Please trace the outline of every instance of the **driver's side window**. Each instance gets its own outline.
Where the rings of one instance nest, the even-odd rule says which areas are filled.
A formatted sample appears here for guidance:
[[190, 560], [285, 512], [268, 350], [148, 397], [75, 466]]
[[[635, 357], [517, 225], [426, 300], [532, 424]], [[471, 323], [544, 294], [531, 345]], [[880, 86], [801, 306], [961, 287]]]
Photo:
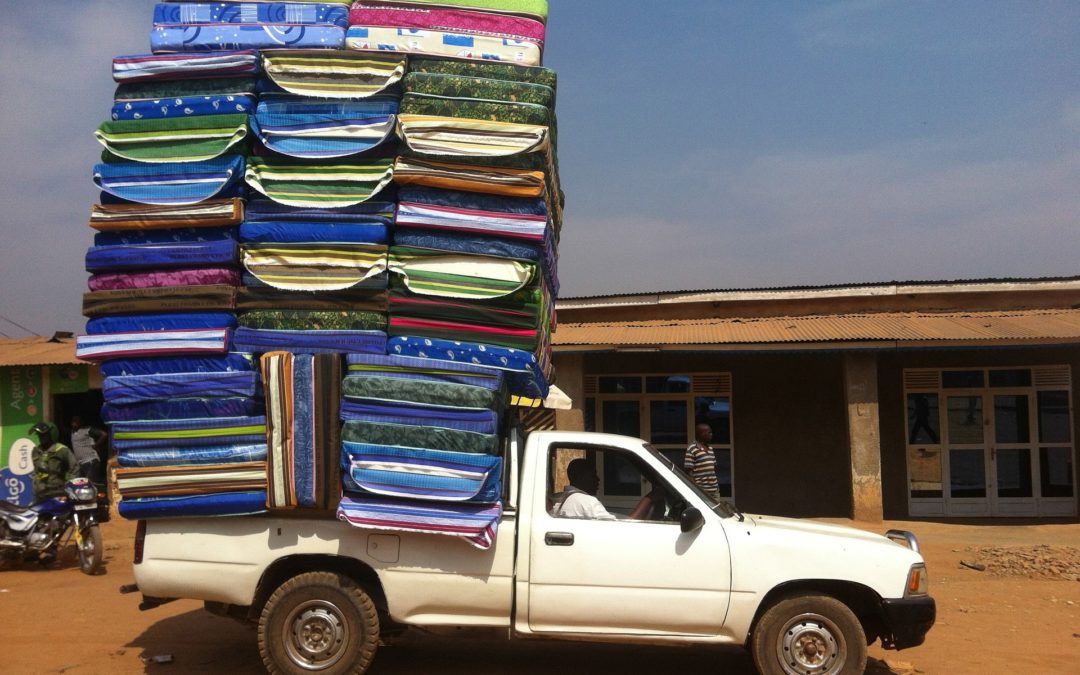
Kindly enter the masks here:
[[675, 522], [679, 518], [673, 503], [680, 496], [646, 464], [633, 454], [617, 448], [552, 446], [548, 459], [548, 513], [559, 518], [582, 518], [600, 520], [628, 520], [659, 522]]

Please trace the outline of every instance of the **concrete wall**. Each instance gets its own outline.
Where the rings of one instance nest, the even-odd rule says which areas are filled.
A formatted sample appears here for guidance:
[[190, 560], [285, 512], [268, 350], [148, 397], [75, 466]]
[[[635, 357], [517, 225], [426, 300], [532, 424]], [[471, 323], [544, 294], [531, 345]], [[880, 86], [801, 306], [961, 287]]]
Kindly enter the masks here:
[[861, 521], [881, 521], [883, 514], [882, 510], [879, 411], [876, 353], [852, 352], [843, 355], [846, 411], [852, 492], [852, 517]]
[[[945, 368], [1056, 365], [1070, 365], [1072, 374], [1073, 439], [1074, 445], [1080, 437], [1080, 410], [1077, 406], [1078, 383], [1080, 379], [1080, 347], [1046, 347], [1042, 348], [984, 350], [964, 349], [930, 351], [884, 352], [879, 355], [878, 383], [879, 387], [884, 516], [888, 519], [904, 518], [908, 516], [906, 459], [905, 454], [906, 410], [903, 394], [903, 369], [908, 368]], [[1074, 462], [1074, 486], [1080, 486], [1080, 468]]]
[[[664, 373], [715, 371], [732, 372], [735, 502], [741, 510], [775, 515], [845, 517], [851, 514], [851, 481], [841, 354], [823, 353], [799, 354], [764, 353], [746, 354], [720, 352], [687, 354], [664, 353], [594, 354], [584, 356], [583, 374]], [[556, 369], [563, 357], [556, 356]]]

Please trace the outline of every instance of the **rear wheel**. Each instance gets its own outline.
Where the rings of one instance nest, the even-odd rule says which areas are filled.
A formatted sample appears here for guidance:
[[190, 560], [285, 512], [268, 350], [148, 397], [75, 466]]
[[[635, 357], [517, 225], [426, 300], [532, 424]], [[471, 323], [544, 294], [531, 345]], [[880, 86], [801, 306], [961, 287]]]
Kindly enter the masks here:
[[379, 637], [379, 617], [373, 602], [366, 592], [348, 577], [330, 572], [309, 572], [291, 578], [274, 591], [261, 613], [258, 632], [260, 654], [269, 672], [284, 675], [295, 675], [315, 673], [322, 675], [362, 674], [368, 669], [377, 649]]
[[781, 600], [767, 610], [760, 619], [752, 637], [752, 655], [758, 671], [764, 675], [861, 675], [865, 670], [867, 655], [865, 633], [858, 619], [846, 605], [832, 597], [804, 593]]
[[102, 537], [99, 526], [95, 524], [86, 529], [81, 535], [78, 545], [79, 566], [82, 572], [88, 575], [95, 575], [102, 565], [103, 555]]

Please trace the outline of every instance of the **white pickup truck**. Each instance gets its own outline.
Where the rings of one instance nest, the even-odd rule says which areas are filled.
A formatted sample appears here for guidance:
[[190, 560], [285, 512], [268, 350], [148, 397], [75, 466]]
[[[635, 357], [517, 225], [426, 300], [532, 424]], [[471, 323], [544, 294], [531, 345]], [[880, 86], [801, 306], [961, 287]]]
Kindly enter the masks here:
[[[139, 523], [134, 571], [144, 610], [176, 598], [202, 599], [209, 610], [257, 623], [260, 652], [270, 673], [364, 673], [370, 665], [379, 644], [408, 627], [493, 628], [512, 637], [587, 640], [612, 643], [727, 644], [749, 648], [758, 671], [766, 674], [863, 673], [869, 644], [879, 638], [886, 648], [901, 649], [921, 644], [935, 620], [935, 604], [927, 591], [927, 573], [913, 534], [893, 530], [883, 536], [813, 521], [743, 514], [699, 491], [675, 463], [640, 439], [605, 434], [551, 431], [530, 433], [523, 445], [513, 437], [505, 443], [504, 508], [493, 546], [484, 551], [454, 537], [358, 528], [329, 518], [235, 517], [148, 520]], [[602, 479], [596, 495], [616, 520], [574, 519], [552, 515], [570, 457], [586, 457]], [[644, 491], [667, 495], [638, 519], [623, 518]]]

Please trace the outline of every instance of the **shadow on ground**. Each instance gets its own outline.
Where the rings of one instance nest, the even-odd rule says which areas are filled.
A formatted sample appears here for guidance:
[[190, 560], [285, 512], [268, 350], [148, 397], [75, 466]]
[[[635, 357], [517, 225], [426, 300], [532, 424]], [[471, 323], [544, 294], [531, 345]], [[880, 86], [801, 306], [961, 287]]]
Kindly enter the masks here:
[[[233, 620], [216, 616], [200, 609], [157, 620], [125, 646], [139, 650], [137, 654], [146, 666], [147, 673], [177, 672], [209, 674], [252, 675], [265, 672], [258, 654], [256, 632]], [[154, 656], [169, 660], [164, 663], [154, 662]]]
[[[644, 675], [659, 672], [677, 672], [681, 675], [715, 675], [718, 671], [730, 675], [753, 675], [755, 671], [749, 656], [743, 649], [708, 646], [674, 647], [612, 645], [540, 640], [508, 640], [441, 636], [412, 632], [379, 649], [369, 673], [375, 675], [500, 675], [511, 673], [517, 675]], [[232, 620], [214, 616], [200, 609], [158, 620], [126, 646], [138, 649], [147, 673], [182, 672], [198, 672], [202, 675], [246, 675], [264, 672], [258, 653], [256, 631]], [[866, 671], [868, 675], [901, 675], [882, 661], [870, 659]], [[158, 664], [151, 660], [157, 656], [171, 657], [171, 663]]]

